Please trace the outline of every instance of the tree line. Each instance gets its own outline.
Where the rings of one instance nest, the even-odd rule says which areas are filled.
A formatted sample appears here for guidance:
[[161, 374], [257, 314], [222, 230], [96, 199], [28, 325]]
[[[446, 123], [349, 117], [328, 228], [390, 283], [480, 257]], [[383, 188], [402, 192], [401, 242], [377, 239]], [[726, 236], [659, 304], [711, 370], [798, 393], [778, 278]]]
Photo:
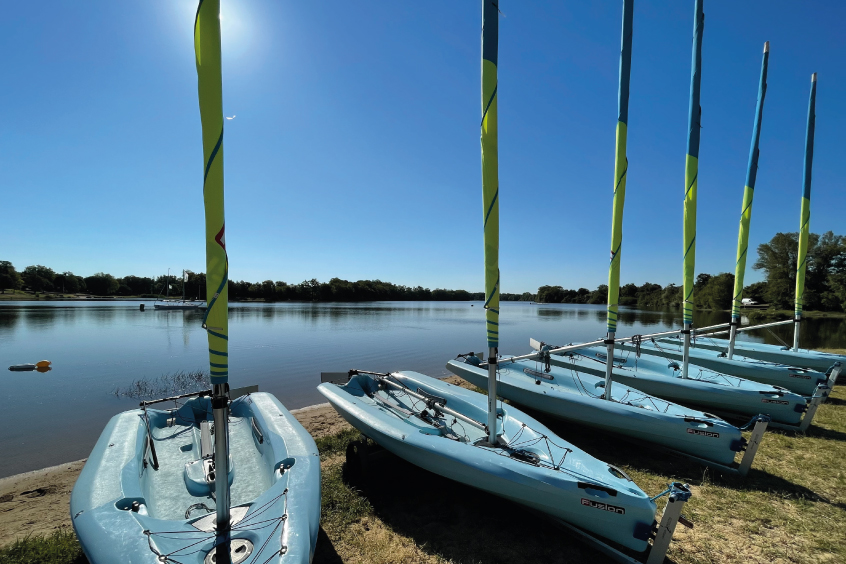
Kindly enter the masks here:
[[[57, 294], [85, 294], [97, 296], [134, 296], [152, 298], [164, 296], [179, 297], [184, 293], [187, 299], [205, 299], [206, 278], [205, 273], [185, 272], [185, 280], [179, 275], [162, 275], [154, 278], [135, 276], [118, 277], [102, 272], [86, 277], [78, 276], [71, 272], [58, 273], [47, 267], [40, 265], [28, 266], [19, 273], [10, 261], [0, 261], [0, 291], [23, 289], [36, 293]], [[261, 282], [229, 281], [229, 296], [231, 301], [261, 300], [270, 302], [283, 301], [442, 301], [484, 300], [484, 293], [437, 288], [433, 290], [421, 286], [411, 287], [378, 280], [349, 281], [334, 277], [328, 282], [320, 282], [314, 278], [297, 284], [268, 280]], [[501, 300], [534, 300], [533, 293], [519, 294], [501, 294]]]
[[[822, 235], [810, 234], [809, 239], [804, 300], [804, 309], [822, 311], [846, 311], [846, 238], [829, 231]], [[758, 256], [751, 268], [764, 272], [765, 280], [745, 286], [742, 296], [760, 303], [768, 303], [775, 309], [792, 309], [794, 304], [798, 251], [798, 233], [777, 233], [771, 240], [758, 246]], [[619, 304], [625, 306], [650, 307], [681, 307], [683, 288], [672, 283], [665, 286], [647, 282], [639, 286], [630, 283], [620, 287]], [[734, 273], [722, 273], [715, 275], [701, 273], [696, 278], [694, 286], [694, 303], [697, 308], [723, 310], [731, 308], [734, 288]], [[536, 297], [537, 302], [601, 304], [607, 303], [608, 286], [604, 284], [592, 291], [582, 287], [577, 290], [565, 289], [561, 286], [540, 286]]]
[[[99, 296], [137, 296], [151, 298], [166, 295], [181, 296], [184, 283], [186, 298], [205, 299], [206, 274], [187, 271], [184, 282], [179, 275], [151, 277], [127, 276], [121, 278], [102, 272], [84, 278], [69, 272], [58, 273], [42, 265], [27, 266], [21, 273], [8, 261], [0, 261], [0, 292], [12, 289], [70, 294], [84, 293]], [[350, 281], [332, 277], [327, 283], [312, 279], [297, 284], [268, 280], [261, 282], [229, 281], [229, 298], [234, 301], [259, 300], [268, 301], [445, 301], [485, 300], [483, 292], [404, 286], [378, 280]], [[822, 235], [810, 234], [804, 308], [808, 310], [831, 311], [846, 311], [846, 237], [828, 232]], [[798, 233], [778, 233], [768, 242], [758, 246], [758, 256], [751, 268], [764, 272], [765, 280], [745, 286], [743, 296], [779, 309], [793, 309], [798, 249]], [[607, 304], [608, 287], [604, 284], [592, 291], [585, 288], [574, 290], [556, 286], [542, 285], [536, 293], [501, 294], [501, 301], [535, 301], [545, 303]], [[620, 305], [655, 308], [679, 307], [682, 300], [682, 287], [672, 283], [665, 286], [648, 282], [639, 286], [629, 283], [620, 288]], [[731, 308], [734, 280], [733, 273], [708, 274], [702, 273], [695, 278], [694, 305], [699, 308], [724, 310]]]

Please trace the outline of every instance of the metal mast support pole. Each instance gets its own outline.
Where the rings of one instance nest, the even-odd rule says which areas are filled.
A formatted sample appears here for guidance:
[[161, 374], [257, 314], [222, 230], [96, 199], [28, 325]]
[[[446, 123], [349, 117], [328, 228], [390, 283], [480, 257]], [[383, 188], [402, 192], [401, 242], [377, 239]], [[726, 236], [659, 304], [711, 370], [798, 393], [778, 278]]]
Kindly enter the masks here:
[[497, 407], [496, 403], [497, 393], [497, 358], [498, 352], [497, 347], [489, 347], [488, 368], [488, 415], [487, 419], [488, 433], [488, 441], [492, 444], [496, 444], [497, 414]]
[[217, 519], [217, 531], [228, 535], [230, 520], [230, 492], [228, 480], [229, 473], [228, 438], [228, 422], [229, 412], [227, 388], [228, 384], [214, 384], [212, 400], [215, 442], [214, 462], [215, 472], [215, 492]]
[[688, 378], [690, 337], [693, 322], [696, 226], [697, 191], [698, 181], [698, 159], [700, 143], [701, 114], [700, 97], [702, 36], [704, 25], [703, 0], [695, 0], [695, 12], [690, 93], [687, 151], [685, 173], [684, 223], [683, 234], [684, 251], [683, 260], [683, 300], [684, 338], [682, 378]]
[[809, 103], [806, 136], [803, 177], [803, 194], [801, 204], [801, 210], [798, 254], [797, 261], [795, 307], [793, 352], [799, 351], [800, 325], [804, 301], [805, 277], [807, 262], [807, 253], [809, 233], [811, 185], [815, 126], [815, 100], [817, 84], [817, 73], [813, 73], [811, 79], [812, 83]]
[[604, 399], [612, 401], [612, 388], [613, 364], [619, 300], [621, 255], [623, 230], [623, 217], [628, 166], [627, 153], [627, 131], [632, 49], [633, 19], [633, 0], [623, 0], [623, 6], [621, 38], [621, 51], [619, 69], [618, 104], [618, 120], [616, 134], [615, 166], [609, 275], [607, 310], [607, 336], [605, 340], [608, 360], [606, 366]]

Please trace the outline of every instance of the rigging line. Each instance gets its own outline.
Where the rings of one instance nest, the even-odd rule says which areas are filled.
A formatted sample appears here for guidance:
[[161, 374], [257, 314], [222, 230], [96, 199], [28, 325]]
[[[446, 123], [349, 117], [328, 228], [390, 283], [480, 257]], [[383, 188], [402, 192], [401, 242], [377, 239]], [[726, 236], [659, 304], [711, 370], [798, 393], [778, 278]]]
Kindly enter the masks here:
[[[272, 539], [273, 539], [277, 529], [283, 524], [287, 517], [277, 519], [276, 525], [272, 531], [268, 535], [261, 547], [256, 552], [251, 560], [253, 562], [257, 559], [258, 555], [262, 553]], [[268, 562], [282, 550], [275, 550], [271, 556], [264, 562]]]

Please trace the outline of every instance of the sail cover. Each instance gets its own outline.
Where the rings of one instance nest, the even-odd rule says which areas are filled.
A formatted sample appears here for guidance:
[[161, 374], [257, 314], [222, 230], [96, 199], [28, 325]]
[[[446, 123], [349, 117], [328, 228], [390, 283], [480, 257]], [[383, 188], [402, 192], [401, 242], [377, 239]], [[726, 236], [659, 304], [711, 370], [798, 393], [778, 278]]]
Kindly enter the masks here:
[[608, 286], [607, 329], [609, 333], [616, 333], [619, 300], [621, 255], [623, 216], [625, 197], [627, 170], [627, 128], [632, 49], [633, 17], [633, 0], [624, 0], [621, 49], [619, 73], [618, 110], [618, 120], [616, 132], [616, 149], [610, 260]]
[[203, 192], [205, 209], [206, 243], [207, 309], [203, 323], [208, 335], [211, 380], [213, 384], [225, 384], [228, 380], [228, 260], [225, 243], [222, 93], [220, 23], [219, 19], [220, 7], [219, 0], [200, 0], [195, 20], [194, 37], [203, 145]]
[[701, 115], [700, 96], [702, 36], [704, 25], [703, 0], [696, 0], [693, 45], [689, 114], [689, 126], [685, 174], [684, 222], [683, 289], [683, 321], [687, 326], [693, 323], [693, 299], [695, 268], [695, 254], [697, 199], [698, 159], [700, 140]]
[[497, 136], [497, 64], [498, 42], [498, 0], [483, 0], [482, 60], [482, 101], [481, 140], [484, 225], [485, 305], [488, 348], [498, 347], [500, 282], [498, 261], [499, 247], [498, 157]]
[[765, 43], [753, 131], [753, 135], [748, 162], [747, 176], [743, 199], [739, 230], [732, 309], [732, 320], [739, 320], [741, 315], [742, 296], [748, 249], [750, 226], [753, 198], [758, 166], [759, 152], [759, 143], [762, 121], [764, 101], [767, 87], [767, 76], [769, 49], [769, 42]]
[[809, 233], [812, 166], [814, 145], [815, 121], [815, 101], [817, 82], [817, 76], [815, 72], [812, 76], [812, 84], [809, 102], [805, 149], [803, 180], [803, 193], [801, 202], [799, 240], [796, 277], [795, 314], [796, 318], [801, 318], [804, 300], [805, 276], [807, 265], [807, 253]]

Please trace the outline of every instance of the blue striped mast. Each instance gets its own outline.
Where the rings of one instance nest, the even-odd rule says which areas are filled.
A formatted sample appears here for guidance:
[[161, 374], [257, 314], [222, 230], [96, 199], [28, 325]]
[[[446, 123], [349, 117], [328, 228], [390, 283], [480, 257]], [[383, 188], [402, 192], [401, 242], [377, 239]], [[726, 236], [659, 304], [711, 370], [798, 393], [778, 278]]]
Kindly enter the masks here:
[[700, 143], [701, 113], [700, 98], [702, 36], [704, 28], [703, 0], [695, 0], [695, 13], [690, 94], [687, 153], [685, 175], [684, 225], [683, 290], [683, 313], [684, 327], [682, 332], [684, 339], [682, 378], [688, 378], [690, 335], [693, 321], [693, 301], [695, 262], [696, 218], [698, 175], [698, 162]]
[[608, 292], [607, 321], [607, 336], [605, 342], [607, 346], [607, 357], [604, 398], [611, 401], [612, 374], [619, 299], [621, 255], [623, 228], [623, 216], [628, 165], [627, 154], [627, 129], [632, 50], [633, 20], [633, 0], [623, 0], [623, 10], [619, 72], [618, 103], [618, 120], [616, 134], [615, 170], [613, 191], [612, 227]]
[[728, 360], [733, 358], [737, 329], [740, 324], [743, 288], [748, 250], [751, 216], [754, 192], [758, 167], [759, 153], [759, 144], [762, 122], [764, 102], [767, 88], [767, 77], [769, 50], [769, 42], [765, 42], [762, 63], [752, 140], [750, 149], [739, 230], [731, 320], [729, 344], [727, 355]]
[[814, 147], [815, 119], [815, 101], [817, 85], [817, 73], [813, 73], [811, 79], [812, 83], [809, 103], [806, 133], [803, 179], [803, 193], [801, 203], [799, 239], [796, 278], [794, 337], [793, 350], [798, 351], [799, 347], [800, 325], [803, 310], [805, 283], [805, 274], [807, 266], [807, 253], [809, 234], [811, 185], [813, 155]]
[[497, 429], [496, 404], [498, 342], [499, 338], [499, 309], [500, 293], [499, 252], [498, 145], [497, 63], [498, 55], [498, 0], [482, 0], [482, 43], [481, 102], [482, 106], [481, 141], [484, 231], [485, 309], [488, 350], [488, 439], [491, 444], [496, 444]]

